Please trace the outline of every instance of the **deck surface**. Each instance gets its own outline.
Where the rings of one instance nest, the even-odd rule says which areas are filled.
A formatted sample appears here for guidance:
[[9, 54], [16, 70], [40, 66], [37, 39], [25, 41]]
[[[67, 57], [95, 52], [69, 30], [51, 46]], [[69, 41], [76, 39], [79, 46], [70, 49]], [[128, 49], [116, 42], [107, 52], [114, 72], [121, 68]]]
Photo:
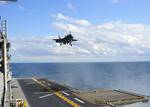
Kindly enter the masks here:
[[[103, 107], [105, 106], [96, 105], [88, 102], [84, 100], [73, 94], [72, 93], [70, 89], [66, 87], [61, 86], [58, 84], [45, 79], [18, 79], [18, 81], [25, 95], [30, 106], [31, 107], [64, 107]], [[55, 87], [59, 87], [58, 89]], [[54, 91], [58, 90], [57, 91], [57, 92]]]
[[145, 100], [145, 97], [140, 95], [129, 92], [124, 91], [120, 90], [100, 90], [88, 92], [77, 92], [73, 90], [72, 89], [72, 88], [59, 84], [53, 81], [50, 81], [46, 79], [28, 78], [29, 79], [25, 78], [26, 79], [17, 79], [20, 89], [22, 89], [22, 90], [27, 101], [29, 105], [29, 107], [108, 107], [122, 105], [133, 104], [131, 103], [141, 102]]

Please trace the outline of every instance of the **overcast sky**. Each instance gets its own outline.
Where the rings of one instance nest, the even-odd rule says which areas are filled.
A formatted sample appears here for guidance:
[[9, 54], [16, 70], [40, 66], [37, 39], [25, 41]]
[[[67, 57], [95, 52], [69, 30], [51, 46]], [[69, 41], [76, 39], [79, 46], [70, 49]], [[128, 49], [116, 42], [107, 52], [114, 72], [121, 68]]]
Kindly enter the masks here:
[[[6, 4], [4, 3], [0, 4], [0, 14], [3, 19], [8, 19], [8, 37], [11, 42], [11, 46], [12, 62], [88, 62], [111, 61], [150, 61], [150, 4], [150, 0], [73, 0], [18, 0], [18, 3], [12, 3]], [[61, 35], [65, 34], [70, 31], [71, 31], [75, 38], [79, 40], [79, 41], [73, 43], [73, 46], [64, 46], [60, 47], [58, 43], [57, 45], [52, 39], [57, 38], [57, 35]]]

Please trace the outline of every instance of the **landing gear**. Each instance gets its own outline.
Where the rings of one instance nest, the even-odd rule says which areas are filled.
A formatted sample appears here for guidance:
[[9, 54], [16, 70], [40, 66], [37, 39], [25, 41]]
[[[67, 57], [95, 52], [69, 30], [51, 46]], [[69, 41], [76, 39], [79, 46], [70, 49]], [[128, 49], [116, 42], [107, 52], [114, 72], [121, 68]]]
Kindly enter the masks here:
[[71, 47], [72, 45], [71, 41], [70, 43], [69, 43]]

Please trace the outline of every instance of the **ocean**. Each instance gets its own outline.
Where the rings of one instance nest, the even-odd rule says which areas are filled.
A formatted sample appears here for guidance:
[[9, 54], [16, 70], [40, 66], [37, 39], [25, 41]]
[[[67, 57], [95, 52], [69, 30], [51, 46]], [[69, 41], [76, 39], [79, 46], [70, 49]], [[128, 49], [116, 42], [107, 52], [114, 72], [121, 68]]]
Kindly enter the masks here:
[[[11, 69], [13, 73], [13, 77], [17, 78], [22, 77], [33, 77], [31, 76], [38, 77], [47, 78], [51, 80], [54, 80], [60, 83], [65, 84], [70, 86], [81, 90], [85, 90], [104, 89], [121, 89], [129, 91], [132, 91], [137, 93], [146, 95], [150, 96], [150, 62], [97, 62], [93, 63], [11, 63]], [[150, 102], [148, 103], [143, 103], [133, 104], [125, 107], [150, 107]]]

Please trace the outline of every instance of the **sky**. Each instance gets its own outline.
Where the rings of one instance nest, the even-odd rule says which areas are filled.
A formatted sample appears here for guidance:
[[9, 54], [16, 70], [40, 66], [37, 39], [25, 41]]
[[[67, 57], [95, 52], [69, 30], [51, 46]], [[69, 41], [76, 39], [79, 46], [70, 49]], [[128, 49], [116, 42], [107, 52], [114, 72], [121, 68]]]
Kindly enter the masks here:
[[[7, 20], [8, 24], [8, 38], [11, 43], [11, 49], [10, 53], [12, 56], [11, 61], [14, 62], [90, 62], [125, 61], [150, 61], [150, 13], [149, 15], [150, 7], [150, 0], [73, 0], [19, 0], [15, 3], [4, 3], [4, 2], [0, 4], [0, 14], [2, 18]], [[57, 38], [58, 34], [62, 37], [69, 32], [70, 30], [74, 36], [78, 41], [73, 43], [73, 46], [60, 46], [51, 39]]]

